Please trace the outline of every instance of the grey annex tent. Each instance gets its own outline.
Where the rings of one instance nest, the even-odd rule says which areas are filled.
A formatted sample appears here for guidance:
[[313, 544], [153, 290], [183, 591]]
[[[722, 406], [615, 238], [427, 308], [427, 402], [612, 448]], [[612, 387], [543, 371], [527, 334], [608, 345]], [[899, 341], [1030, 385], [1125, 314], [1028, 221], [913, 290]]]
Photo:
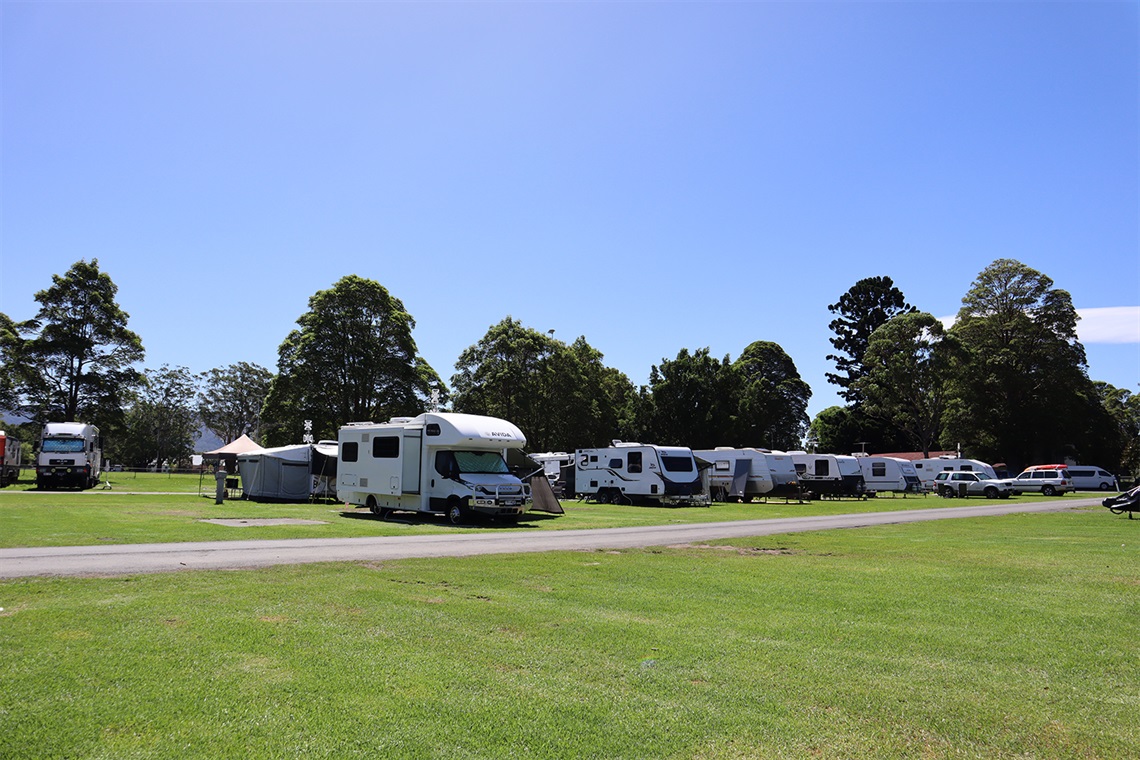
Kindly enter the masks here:
[[255, 500], [305, 501], [314, 496], [335, 496], [337, 446], [335, 442], [316, 444], [304, 444], [265, 449], [240, 455], [237, 460], [241, 475], [242, 491], [245, 498]]

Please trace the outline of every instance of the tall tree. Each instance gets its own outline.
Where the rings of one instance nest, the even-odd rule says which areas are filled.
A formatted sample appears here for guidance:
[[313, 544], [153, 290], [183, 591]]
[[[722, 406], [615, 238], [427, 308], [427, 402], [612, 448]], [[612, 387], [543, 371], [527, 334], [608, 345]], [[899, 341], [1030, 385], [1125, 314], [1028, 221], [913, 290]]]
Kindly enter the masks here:
[[227, 443], [245, 434], [257, 440], [260, 424], [260, 416], [273, 376], [272, 371], [253, 363], [239, 362], [225, 367], [212, 369], [204, 377], [204, 386], [199, 397], [198, 410], [203, 424]]
[[736, 435], [734, 443], [739, 446], [759, 446], [776, 449], [798, 449], [808, 429], [809, 418], [806, 411], [811, 395], [810, 387], [800, 376], [794, 362], [778, 344], [765, 341], [756, 341], [749, 345], [732, 365], [739, 396], [735, 418]]
[[711, 356], [708, 347], [691, 352], [683, 347], [673, 360], [664, 360], [651, 368], [649, 388], [648, 422], [642, 427], [655, 443], [688, 446], [692, 448], [711, 448], [722, 444], [732, 435], [738, 396], [735, 385], [735, 375], [728, 355], [722, 362]]
[[1060, 461], [1075, 453], [1075, 445], [1081, 437], [1081, 418], [1095, 411], [1097, 395], [1089, 380], [1084, 350], [1076, 335], [1077, 314], [1068, 292], [1054, 288], [1051, 278], [1013, 259], [997, 259], [979, 274], [964, 299], [951, 333], [958, 339], [967, 356], [961, 370], [953, 374], [945, 420], [944, 446], [960, 443], [964, 449], [987, 461], [1005, 461], [1013, 468], [1035, 463]]
[[910, 312], [897, 315], [872, 333], [864, 358], [864, 374], [853, 386], [863, 398], [862, 409], [871, 416], [888, 422], [905, 435], [911, 445], [928, 457], [942, 430], [942, 417], [946, 404], [947, 377], [954, 357], [955, 340], [947, 338], [942, 323], [932, 315], [922, 312]]
[[100, 270], [97, 259], [76, 261], [64, 276], [54, 275], [52, 287], [34, 294], [40, 308], [34, 319], [22, 324], [22, 328], [29, 338], [22, 352], [28, 373], [23, 382], [24, 411], [37, 422], [78, 420], [98, 424], [105, 434], [121, 420], [125, 393], [138, 384], [141, 374], [132, 366], [143, 359], [144, 351], [140, 337], [126, 327], [129, 316], [114, 300], [118, 289], [108, 274]]
[[828, 306], [830, 312], [840, 315], [828, 325], [836, 336], [828, 340], [841, 353], [828, 355], [826, 359], [835, 361], [838, 373], [826, 373], [829, 383], [840, 386], [839, 395], [851, 404], [857, 405], [862, 400], [856, 385], [865, 372], [864, 359], [871, 334], [895, 315], [915, 311], [914, 307], [906, 302], [903, 294], [886, 275], [858, 280], [836, 303]]
[[348, 274], [330, 289], [316, 292], [309, 300], [309, 310], [296, 321], [300, 328], [292, 331], [278, 349], [278, 374], [271, 383], [262, 415], [262, 434], [266, 445], [280, 445], [302, 440], [305, 419], [311, 420], [316, 438], [335, 438], [340, 425], [351, 421], [386, 420], [392, 416], [420, 414], [433, 386], [442, 387], [437, 374], [418, 354], [412, 334], [415, 322], [400, 300], [375, 281]]
[[491, 327], [479, 341], [462, 352], [456, 361], [456, 372], [451, 379], [454, 394], [452, 407], [459, 412], [481, 414], [503, 418], [520, 427], [528, 438], [528, 445], [543, 449], [543, 443], [548, 436], [549, 410], [547, 389], [552, 381], [551, 358], [557, 350], [557, 342], [549, 335], [527, 327], [509, 315]]
[[20, 392], [21, 378], [17, 371], [23, 363], [19, 357], [23, 342], [18, 325], [5, 314], [0, 313], [0, 411], [14, 411], [20, 403]]
[[198, 418], [194, 408], [197, 392], [197, 377], [186, 368], [164, 365], [158, 370], [145, 370], [143, 380], [125, 416], [124, 434], [108, 441], [108, 454], [114, 460], [123, 461], [134, 467], [144, 467], [154, 461], [156, 468], [168, 464], [173, 467], [188, 460], [193, 451], [193, 446], [198, 430]]
[[465, 350], [458, 359], [452, 385], [454, 389], [453, 406], [456, 411], [501, 417], [518, 425], [527, 437], [531, 451], [567, 450], [604, 443], [614, 436], [620, 424], [619, 419], [633, 391], [633, 386], [623, 374], [604, 365], [602, 354], [580, 337], [569, 345], [528, 327], [509, 316], [489, 329], [479, 342]]

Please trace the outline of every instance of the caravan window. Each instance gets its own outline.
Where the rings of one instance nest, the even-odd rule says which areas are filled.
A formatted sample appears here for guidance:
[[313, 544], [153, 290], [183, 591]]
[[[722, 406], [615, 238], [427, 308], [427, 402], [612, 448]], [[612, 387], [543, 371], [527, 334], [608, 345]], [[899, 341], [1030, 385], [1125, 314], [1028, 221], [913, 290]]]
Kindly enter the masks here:
[[693, 472], [693, 458], [684, 456], [672, 456], [662, 455], [661, 459], [664, 470], [670, 472]]
[[726, 472], [731, 469], [729, 461], [725, 460], [717, 460], [714, 464], [714, 469], [717, 471], [722, 471]]
[[609, 467], [612, 469], [621, 469], [623, 466], [623, 460], [619, 457], [617, 458], [611, 458], [609, 461]]
[[830, 472], [830, 460], [824, 459], [819, 459], [815, 461], [814, 475], [819, 476], [829, 476]]
[[872, 462], [872, 477], [886, 477], [886, 468], [885, 463], [881, 462]]
[[342, 461], [349, 462], [356, 462], [358, 459], [358, 443], [354, 441], [350, 442], [346, 441], [341, 444], [340, 449], [340, 456]]
[[399, 458], [399, 452], [400, 438], [397, 436], [376, 436], [372, 442], [372, 456], [375, 458]]
[[960, 470], [963, 471], [972, 471], [973, 469], [972, 465], [968, 464], [963, 464], [965, 465], [961, 465]]
[[628, 453], [628, 472], [633, 473], [642, 473], [642, 452], [638, 451], [632, 451]]

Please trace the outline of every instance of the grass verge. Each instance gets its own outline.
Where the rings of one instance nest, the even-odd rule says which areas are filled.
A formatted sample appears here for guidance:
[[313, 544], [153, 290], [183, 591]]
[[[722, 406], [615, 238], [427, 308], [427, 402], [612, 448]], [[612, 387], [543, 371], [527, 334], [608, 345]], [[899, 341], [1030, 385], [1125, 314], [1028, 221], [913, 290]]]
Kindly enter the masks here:
[[801, 534], [656, 549], [305, 566], [238, 572], [199, 572], [111, 579], [29, 579], [0, 583], [0, 757], [600, 757], [612, 758], [871, 757], [1140, 757], [1140, 524], [1087, 510]]

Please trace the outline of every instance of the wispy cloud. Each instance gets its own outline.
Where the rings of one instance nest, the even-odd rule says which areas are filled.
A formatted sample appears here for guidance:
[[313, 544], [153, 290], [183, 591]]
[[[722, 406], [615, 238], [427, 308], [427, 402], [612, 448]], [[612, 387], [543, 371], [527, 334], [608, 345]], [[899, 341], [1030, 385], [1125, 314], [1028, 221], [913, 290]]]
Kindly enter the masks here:
[[[1077, 325], [1078, 339], [1084, 344], [1121, 344], [1140, 343], [1140, 306], [1128, 306], [1124, 307], [1104, 307], [1077, 309], [1080, 320]], [[956, 320], [955, 316], [938, 317], [946, 328], [951, 327]]]
[[1081, 318], [1077, 325], [1078, 336], [1082, 343], [1112, 343], [1117, 344], [1140, 343], [1140, 306], [1130, 306], [1126, 307], [1109, 307], [1078, 309], [1078, 313]]

